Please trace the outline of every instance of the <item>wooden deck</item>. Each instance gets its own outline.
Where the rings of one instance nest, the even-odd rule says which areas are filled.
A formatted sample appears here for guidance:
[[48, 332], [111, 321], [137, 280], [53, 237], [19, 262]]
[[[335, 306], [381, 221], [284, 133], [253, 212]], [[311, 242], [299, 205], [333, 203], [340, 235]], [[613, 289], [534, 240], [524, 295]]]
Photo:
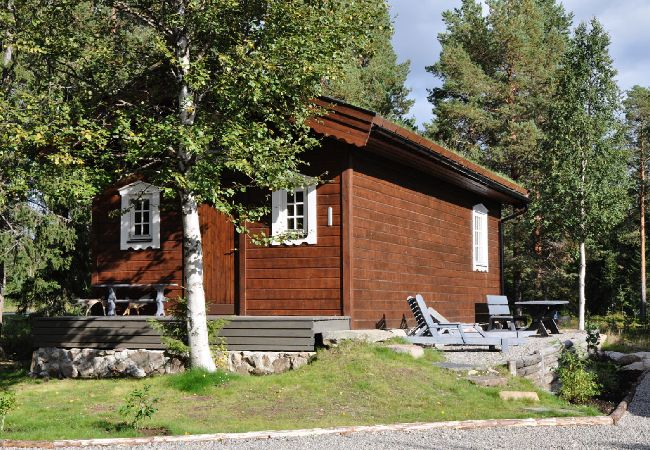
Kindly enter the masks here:
[[[32, 318], [31, 324], [35, 347], [87, 348], [110, 349], [126, 348], [135, 349], [165, 349], [160, 340], [160, 334], [147, 323], [151, 316], [126, 317], [122, 316], [107, 317], [103, 316], [67, 316], [63, 317], [46, 317]], [[317, 335], [327, 330], [346, 330], [350, 328], [350, 318], [343, 316], [234, 316], [226, 318], [230, 321], [222, 330], [220, 334], [226, 338], [228, 350], [253, 351], [314, 351]], [[209, 316], [209, 319], [224, 318], [223, 316]], [[154, 318], [163, 321], [171, 318]]]

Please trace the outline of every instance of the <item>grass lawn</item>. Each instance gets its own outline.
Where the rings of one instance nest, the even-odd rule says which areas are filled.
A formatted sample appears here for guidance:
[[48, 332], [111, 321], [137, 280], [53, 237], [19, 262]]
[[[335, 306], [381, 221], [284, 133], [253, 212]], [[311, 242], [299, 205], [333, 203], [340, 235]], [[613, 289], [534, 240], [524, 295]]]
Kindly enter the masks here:
[[0, 379], [0, 387], [15, 390], [19, 407], [8, 415], [6, 428], [2, 438], [24, 439], [96, 438], [140, 435], [148, 430], [134, 431], [123, 426], [123, 418], [116, 412], [130, 391], [151, 383], [154, 395], [160, 398], [157, 413], [144, 426], [174, 434], [189, 434], [395, 423], [497, 418], [549, 417], [599, 414], [595, 409], [570, 405], [551, 395], [535, 388], [526, 380], [513, 377], [503, 390], [537, 390], [542, 402], [502, 402], [498, 396], [499, 389], [473, 386], [460, 375], [431, 365], [441, 356], [433, 351], [427, 351], [425, 358], [416, 361], [407, 355], [396, 354], [379, 346], [351, 344], [331, 350], [319, 351], [317, 360], [308, 366], [279, 375], [258, 377], [190, 372], [185, 374], [152, 378], [147, 380], [120, 379], [112, 380], [33, 380], [14, 370], [5, 370]]
[[645, 351], [650, 351], [650, 328], [648, 326], [635, 330], [615, 332], [607, 333], [607, 338], [602, 347], [603, 350], [620, 352], [625, 353], [629, 353]]

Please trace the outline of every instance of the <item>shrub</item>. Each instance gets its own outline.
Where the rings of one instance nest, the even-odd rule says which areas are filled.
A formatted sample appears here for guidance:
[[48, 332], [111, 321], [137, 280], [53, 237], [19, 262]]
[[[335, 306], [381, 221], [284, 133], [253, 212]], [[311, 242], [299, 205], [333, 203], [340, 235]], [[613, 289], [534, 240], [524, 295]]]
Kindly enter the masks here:
[[145, 419], [150, 419], [157, 412], [157, 408], [154, 406], [160, 399], [152, 397], [150, 393], [151, 385], [145, 385], [140, 389], [135, 389], [128, 394], [125, 399], [125, 403], [120, 407], [118, 411], [128, 426], [136, 429], [140, 427], [141, 422]]
[[588, 371], [585, 363], [575, 351], [565, 350], [560, 357], [559, 366], [556, 372], [561, 384], [559, 395], [566, 400], [573, 403], [583, 403], [589, 399], [600, 394], [601, 387], [598, 383], [596, 374]]
[[0, 432], [4, 432], [5, 421], [7, 414], [15, 408], [17, 404], [15, 394], [16, 393], [6, 390], [0, 393]]
[[[150, 326], [161, 334], [161, 342], [169, 353], [188, 363], [187, 362], [189, 355], [187, 324], [186, 316], [187, 314], [187, 300], [184, 298], [179, 298], [176, 302], [169, 307], [168, 310], [174, 320], [162, 322], [155, 319], [147, 320]], [[227, 344], [225, 338], [219, 335], [220, 331], [229, 321], [226, 319], [208, 320], [208, 331], [210, 346], [213, 358], [217, 367], [223, 369], [227, 367], [228, 359]]]
[[3, 319], [0, 343], [6, 357], [17, 360], [26, 360], [31, 357], [32, 341], [31, 329], [28, 315], [18, 314], [6, 314]]

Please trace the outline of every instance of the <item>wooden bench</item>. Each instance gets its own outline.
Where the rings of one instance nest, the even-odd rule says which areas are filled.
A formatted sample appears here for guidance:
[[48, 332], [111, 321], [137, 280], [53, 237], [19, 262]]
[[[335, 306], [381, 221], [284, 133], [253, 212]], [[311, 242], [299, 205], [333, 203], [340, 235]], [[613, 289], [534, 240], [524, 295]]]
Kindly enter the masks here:
[[[98, 284], [91, 286], [94, 288], [108, 288], [106, 300], [108, 311], [104, 311], [104, 300], [101, 300], [103, 310], [105, 315], [111, 316], [115, 316], [116, 303], [127, 303], [127, 311], [130, 311], [132, 305], [141, 305], [151, 303], [156, 303], [156, 311], [155, 316], [165, 316], [164, 304], [167, 300], [164, 295], [164, 288], [178, 286], [177, 284], [165, 284], [161, 283], [147, 284], [109, 283], [111, 284]], [[156, 298], [124, 299], [118, 299], [115, 290], [118, 289], [137, 289], [141, 290], [147, 288], [156, 290]], [[87, 306], [86, 316], [91, 308], [96, 304], [98, 299], [80, 299], [80, 301], [84, 301]], [[130, 313], [124, 315], [129, 315]]]

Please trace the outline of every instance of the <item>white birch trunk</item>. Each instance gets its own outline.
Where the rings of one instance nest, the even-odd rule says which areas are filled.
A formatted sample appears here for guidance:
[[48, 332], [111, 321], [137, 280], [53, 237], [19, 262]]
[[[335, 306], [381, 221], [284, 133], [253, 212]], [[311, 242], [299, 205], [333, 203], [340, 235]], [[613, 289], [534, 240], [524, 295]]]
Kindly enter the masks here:
[[586, 263], [586, 256], [585, 243], [581, 241], [580, 246], [580, 257], [579, 280], [579, 323], [578, 327], [582, 332], [585, 328], [585, 305], [586, 301], [585, 296]]
[[202, 368], [211, 372], [217, 371], [210, 351], [203, 279], [203, 265], [202, 242], [199, 221], [198, 206], [192, 194], [185, 192], [182, 196], [183, 230], [184, 243], [183, 247], [184, 261], [184, 268], [186, 284], [188, 341], [190, 349], [190, 363], [193, 368]]
[[[210, 372], [217, 371], [210, 351], [203, 279], [203, 265], [202, 242], [197, 202], [194, 195], [188, 191], [183, 191], [181, 195], [182, 207], [184, 244], [183, 249], [185, 283], [186, 281], [188, 342], [190, 349], [190, 363], [192, 367], [205, 369]], [[187, 80], [191, 65], [189, 39], [180, 28], [177, 33], [176, 44], [176, 55], [179, 66], [178, 76], [179, 88], [178, 97], [179, 115], [180, 123], [184, 126], [193, 126], [196, 113], [196, 107], [194, 94]], [[187, 176], [191, 169], [191, 159], [185, 146], [180, 144], [177, 153], [180, 171]], [[182, 18], [185, 14], [185, 1], [180, 1], [178, 9], [178, 16]]]

